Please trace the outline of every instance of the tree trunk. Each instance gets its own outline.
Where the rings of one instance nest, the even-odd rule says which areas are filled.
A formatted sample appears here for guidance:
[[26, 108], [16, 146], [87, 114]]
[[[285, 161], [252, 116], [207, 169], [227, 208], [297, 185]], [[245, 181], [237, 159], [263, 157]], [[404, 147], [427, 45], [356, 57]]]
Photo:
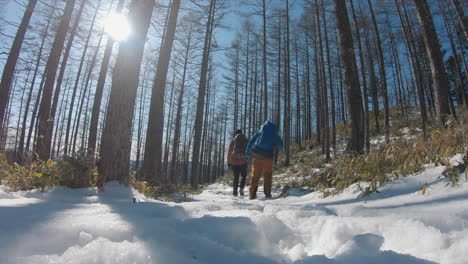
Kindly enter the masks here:
[[262, 0], [262, 5], [263, 27], [263, 56], [262, 60], [263, 66], [263, 88], [264, 98], [263, 120], [268, 120], [268, 101], [267, 72], [267, 41], [266, 20], [266, 11], [265, 0]]
[[[463, 70], [459, 62], [457, 49], [456, 48], [454, 38], [448, 22], [447, 14], [446, 13], [445, 8], [441, 2], [439, 0], [439, 7], [441, 11], [443, 17], [444, 23], [448, 36], [453, 56], [455, 63], [457, 74], [460, 84], [456, 89], [457, 99], [459, 103], [459, 104], [463, 105], [463, 103], [467, 109], [468, 107], [468, 94], [464, 93], [465, 82], [462, 74]], [[468, 72], [465, 73], [468, 74]]]
[[[19, 142], [19, 147], [18, 151], [20, 156], [18, 157], [18, 161], [21, 165], [26, 159], [27, 155], [24, 150], [25, 141], [26, 133], [26, 128], [28, 116], [30, 116], [33, 121], [35, 114], [31, 115], [29, 111], [30, 103], [31, 102], [35, 84], [36, 80], [37, 74], [38, 73], [45, 41], [48, 35], [48, 31], [50, 24], [52, 18], [53, 12], [48, 13], [47, 23], [43, 35], [42, 39], [35, 65], [35, 68], [26, 104], [25, 109], [21, 130], [21, 134]], [[53, 5], [55, 9], [57, 0], [55, 0]], [[29, 151], [29, 148], [26, 148], [26, 152]]]
[[[106, 81], [107, 73], [114, 43], [114, 41], [112, 38], [108, 37], [104, 54], [100, 69], [98, 80], [95, 93], [93, 105], [91, 121], [90, 122], [88, 144], [88, 153], [93, 153], [96, 151], [97, 131], [100, 112], [103, 92], [104, 86]], [[123, 6], [124, 0], [119, 0], [117, 5], [116, 12], [120, 12]]]
[[59, 26], [58, 29], [46, 67], [47, 70], [41, 102], [38, 115], [39, 120], [38, 135], [36, 149], [37, 154], [41, 160], [48, 160], [50, 157], [52, 134], [50, 128], [48, 127], [53, 126], [53, 120], [50, 119], [51, 102], [52, 98], [52, 93], [60, 57], [64, 44], [65, 39], [68, 29], [75, 3], [75, 0], [67, 0], [64, 13]]
[[[70, 53], [71, 48], [75, 37], [84, 7], [88, 0], [83, 0], [80, 6], [71, 30], [62, 60], [59, 73], [55, 87], [54, 95], [53, 100], [50, 116], [51, 120], [55, 123], [55, 117], [58, 101], [60, 95], [62, 82]], [[48, 129], [53, 129], [52, 124]]]
[[286, 44], [285, 42], [286, 47], [285, 53], [286, 63], [285, 62], [286, 69], [285, 76], [286, 74], [285, 83], [285, 102], [284, 125], [284, 131], [285, 137], [284, 135], [285, 145], [285, 166], [288, 166], [290, 163], [290, 159], [291, 153], [290, 149], [291, 139], [290, 140], [291, 129], [290, 116], [291, 118], [290, 109], [291, 102], [290, 93], [290, 46], [289, 48], [290, 40], [290, 33], [289, 26], [290, 22], [289, 15], [289, 0], [286, 0], [285, 5], [286, 3]]
[[364, 115], [362, 105], [362, 98], [359, 84], [359, 80], [355, 57], [353, 40], [347, 10], [346, 2], [341, 0], [334, 0], [337, 30], [338, 29], [340, 49], [344, 68], [344, 78], [347, 90], [347, 102], [349, 115], [350, 129], [350, 138], [348, 144], [348, 151], [355, 153], [362, 153], [364, 146]]
[[3, 127], [5, 113], [9, 98], [11, 86], [16, 66], [25, 35], [28, 28], [31, 17], [37, 3], [37, 0], [30, 0], [24, 14], [18, 29], [3, 70], [2, 77], [0, 84], [0, 141], [2, 141]]
[[301, 145], [301, 108], [300, 99], [301, 95], [300, 95], [299, 74], [299, 62], [298, 55], [297, 34], [295, 37], [295, 47], [296, 73], [296, 142], [300, 147]]
[[175, 69], [175, 65], [173, 68], [173, 75], [170, 90], [170, 94], [168, 102], [169, 108], [167, 122], [166, 126], [165, 124], [166, 130], [166, 137], [164, 149], [164, 155], [162, 165], [162, 170], [161, 176], [164, 181], [170, 183], [172, 182], [170, 178], [168, 177], [167, 176], [168, 165], [169, 153], [169, 148], [171, 140], [172, 134], [173, 113], [174, 105], [173, 98], [174, 100], [175, 80], [175, 75], [176, 77]]
[[385, 137], [386, 143], [389, 143], [390, 137], [390, 131], [389, 114], [390, 116], [388, 99], [387, 82], [385, 66], [385, 62], [382, 49], [382, 45], [380, 35], [379, 29], [377, 24], [373, 8], [370, 0], [367, 0], [371, 14], [373, 26], [375, 32], [377, 44], [377, 51], [379, 66], [380, 75], [380, 79], [382, 87], [382, 93], [384, 100], [384, 127]]
[[[411, 31], [405, 22], [405, 17], [408, 17], [403, 15], [400, 9], [400, 5], [398, 0], [394, 0], [395, 5], [397, 10], [403, 32], [406, 45], [408, 51], [414, 74], [416, 79], [415, 83], [417, 91], [421, 115], [423, 135], [424, 139], [426, 136], [426, 123], [427, 119], [426, 106], [424, 98], [423, 89], [421, 86], [422, 84], [420, 75], [419, 62], [419, 58], [415, 55], [413, 35]], [[406, 9], [405, 14], [406, 16]]]
[[198, 174], [199, 166], [200, 148], [202, 132], [203, 122], [204, 102], [206, 90], [206, 86], [209, 57], [211, 45], [212, 33], [214, 18], [216, 0], [210, 0], [210, 5], [209, 14], [206, 27], [205, 38], [203, 52], [199, 85], [198, 94], [196, 115], [195, 117], [193, 147], [192, 157], [191, 182], [193, 188], [197, 189], [199, 182], [199, 172]]
[[[282, 22], [281, 24], [282, 18], [281, 20], [282, 15], [281, 11], [279, 11], [278, 18], [279, 19], [278, 24], [278, 56], [277, 67], [278, 65], [277, 72], [277, 88], [276, 109], [276, 124], [281, 124], [281, 58], [282, 60], [281, 52], [282, 48], [281, 44], [281, 40], [282, 36], [281, 32]], [[278, 150], [276, 150], [275, 153], [275, 165], [277, 165], [278, 159]]]
[[142, 171], [144, 177], [147, 181], [156, 182], [161, 182], [161, 172], [162, 141], [164, 125], [164, 98], [167, 74], [176, 27], [178, 14], [180, 5], [180, 0], [174, 0], [172, 4], [168, 24], [163, 43], [160, 50], [156, 72], [152, 90], [150, 109], [148, 121], [147, 135], [146, 139], [144, 159]]
[[175, 183], [179, 183], [179, 176], [176, 170], [176, 166], [177, 164], [180, 140], [180, 136], [182, 113], [183, 99], [184, 95], [186, 75], [189, 56], [189, 52], [191, 47], [192, 25], [191, 25], [189, 30], [189, 34], [187, 38], [186, 50], [185, 53], [183, 70], [181, 83], [180, 84], [180, 90], [177, 103], [175, 126], [174, 138], [172, 150], [172, 154], [170, 171], [169, 175], [171, 179], [173, 179]]
[[430, 10], [426, 0], [413, 0], [418, 18], [419, 22], [421, 26], [427, 53], [429, 56], [431, 68], [433, 84], [435, 94], [437, 118], [440, 126], [446, 126], [446, 120], [450, 114], [449, 103], [449, 83], [443, 60], [441, 49]]
[[135, 175], [136, 179], [140, 179], [140, 165], [141, 155], [143, 127], [143, 122], [145, 114], [145, 109], [146, 87], [146, 78], [150, 62], [146, 62], [145, 69], [143, 75], [143, 82], [141, 86], [140, 96], [139, 115], [138, 121], [137, 140], [137, 150], [135, 164], [135, 169], [136, 173]]
[[154, 3], [152, 0], [133, 0], [130, 6], [129, 19], [132, 23], [132, 30], [133, 34], [126, 40], [121, 43], [114, 70], [112, 80], [112, 84], [104, 129], [101, 141], [101, 148], [100, 152], [102, 158], [99, 165], [99, 172], [104, 177], [100, 179], [100, 186], [107, 180], [118, 180], [122, 181], [128, 179], [131, 147], [131, 130], [136, 94], [139, 79], [140, 67], [142, 59], [147, 32], [150, 24]]
[[[468, 21], [465, 17], [462, 6], [461, 5], [459, 1], [460, 0], [451, 0], [452, 3], [455, 8], [457, 15], [464, 33], [465, 39], [466, 40], [468, 40]], [[466, 2], [465, 3], [466, 5]]]
[[[324, 35], [326, 48], [326, 52], [328, 67], [328, 76], [330, 80], [331, 113], [332, 117], [332, 144], [334, 153], [336, 154], [336, 133], [335, 118], [334, 89], [332, 71], [332, 64], [330, 54], [330, 50], [328, 36], [327, 22], [326, 19], [325, 10], [322, 11], [322, 16], [324, 27]], [[330, 160], [330, 155], [329, 144], [330, 146], [329, 131], [327, 134], [328, 139], [325, 141], [328, 141], [328, 147], [326, 150], [326, 161], [329, 162]], [[327, 121], [326, 126], [327, 132], [329, 129], [328, 123], [329, 125], [328, 110], [326, 111]], [[324, 92], [325, 98], [328, 98], [327, 92]], [[328, 108], [328, 101], [324, 105]], [[323, 0], [321, 0], [322, 6], [324, 7]], [[325, 84], [325, 90], [327, 89]]]
[[330, 150], [329, 127], [329, 119], [328, 100], [327, 85], [325, 69], [325, 60], [323, 54], [324, 54], [322, 41], [321, 26], [319, 8], [317, 2], [316, 3], [315, 10], [318, 35], [319, 54], [320, 54], [319, 58], [321, 62], [320, 68], [321, 90], [321, 111], [323, 119], [322, 118], [323, 126], [323, 154], [325, 154], [325, 158], [326, 162], [330, 161]]
[[364, 57], [362, 47], [359, 27], [358, 24], [358, 20], [357, 20], [353, 2], [355, 0], [351, 0], [350, 5], [354, 22], [359, 54], [361, 72], [364, 100], [363, 98], [364, 106], [365, 129], [364, 131], [365, 135], [365, 140], [366, 152], [370, 152], [370, 139], [369, 130], [370, 132], [369, 125], [370, 125], [369, 118], [368, 90], [366, 75], [366, 70]]

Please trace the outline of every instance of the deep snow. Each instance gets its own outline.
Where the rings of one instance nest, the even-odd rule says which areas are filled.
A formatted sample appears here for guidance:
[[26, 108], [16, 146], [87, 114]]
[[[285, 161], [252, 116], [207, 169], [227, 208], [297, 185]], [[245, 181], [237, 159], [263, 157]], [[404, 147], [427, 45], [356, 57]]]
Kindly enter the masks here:
[[[468, 183], [462, 174], [459, 186], [453, 187], [441, 173], [444, 167], [428, 167], [425, 172], [386, 184], [379, 192], [368, 197], [359, 197], [358, 186], [354, 184], [338, 196], [323, 198], [316, 192], [305, 194], [292, 190], [287, 198], [265, 200], [260, 187], [258, 200], [249, 200], [245, 197], [232, 197], [230, 187], [219, 183], [208, 186], [200, 195], [193, 196], [191, 202], [179, 204], [162, 202], [149, 199], [130, 188], [114, 183], [107, 184], [105, 192], [89, 189], [54, 188], [48, 191], [9, 192], [5, 186], [0, 186], [0, 263], [251, 263], [293, 263], [297, 264], [322, 263], [467, 263], [468, 255]], [[421, 188], [425, 183], [427, 187], [426, 194], [422, 195]], [[451, 161], [461, 159], [460, 154]], [[139, 202], [133, 203], [134, 196]]]

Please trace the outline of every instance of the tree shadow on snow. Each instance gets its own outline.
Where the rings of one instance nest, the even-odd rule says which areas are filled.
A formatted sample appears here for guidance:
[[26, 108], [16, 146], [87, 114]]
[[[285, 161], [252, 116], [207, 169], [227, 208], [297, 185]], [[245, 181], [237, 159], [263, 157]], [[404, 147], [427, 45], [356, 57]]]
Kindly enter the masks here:
[[111, 210], [132, 226], [131, 234], [128, 234], [127, 240], [132, 241], [138, 240], [143, 242], [153, 263], [224, 263], [228, 264], [251, 263], [261, 264], [274, 263], [284, 263], [275, 261], [283, 256], [273, 256], [274, 251], [272, 244], [259, 227], [248, 218], [244, 217], [225, 217], [203, 216], [195, 219], [187, 213], [183, 207], [175, 204], [165, 203], [156, 201], [140, 202], [133, 203], [133, 189], [120, 187], [120, 192], [117, 197], [114, 191], [106, 187], [106, 192], [99, 194], [99, 201], [111, 207]]
[[0, 263], [16, 263], [15, 259], [26, 255], [37, 254], [46, 252], [53, 253], [58, 248], [58, 252], [62, 252], [71, 245], [66, 245], [61, 241], [55, 240], [54, 237], [60, 234], [56, 234], [46, 231], [50, 228], [44, 223], [49, 223], [61, 212], [75, 208], [74, 204], [47, 202], [43, 200], [38, 202], [17, 206], [0, 206], [0, 213], [1, 217], [0, 224]]

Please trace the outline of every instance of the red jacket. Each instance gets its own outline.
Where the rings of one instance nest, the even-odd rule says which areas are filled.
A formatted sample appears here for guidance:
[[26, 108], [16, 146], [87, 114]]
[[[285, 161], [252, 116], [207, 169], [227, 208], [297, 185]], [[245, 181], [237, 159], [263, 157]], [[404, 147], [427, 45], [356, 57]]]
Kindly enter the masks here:
[[237, 159], [232, 157], [232, 154], [234, 146], [234, 138], [230, 143], [227, 155], [227, 159], [228, 163], [235, 166], [239, 166], [243, 165], [247, 163], [247, 160], [245, 159]]

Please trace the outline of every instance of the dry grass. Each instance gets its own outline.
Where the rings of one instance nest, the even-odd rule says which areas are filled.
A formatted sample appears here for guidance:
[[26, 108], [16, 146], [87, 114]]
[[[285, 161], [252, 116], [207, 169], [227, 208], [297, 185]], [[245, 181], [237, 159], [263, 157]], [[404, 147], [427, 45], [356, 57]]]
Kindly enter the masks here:
[[199, 190], [195, 190], [188, 184], [165, 184], [153, 185], [143, 181], [138, 181], [134, 179], [130, 179], [130, 185], [141, 193], [148, 197], [156, 199], [165, 201], [180, 202], [184, 202], [189, 201], [190, 194], [192, 195], [201, 193], [201, 187]]
[[46, 161], [37, 160], [29, 162], [24, 165], [20, 165], [16, 163], [9, 164], [4, 153], [0, 153], [0, 180], [2, 184], [10, 187], [13, 191], [22, 190], [29, 190], [39, 188], [43, 190], [47, 187], [60, 186], [66, 186], [72, 188], [79, 188], [95, 186], [97, 171], [93, 166], [93, 158], [84, 154], [77, 154], [73, 156], [64, 156], [54, 161], [50, 160]]
[[[440, 129], [433, 122], [428, 122], [428, 129], [427, 138], [423, 138], [419, 130], [420, 120], [416, 114], [409, 118], [404, 117], [393, 108], [391, 123], [391, 135], [392, 139], [390, 143], [374, 146], [370, 153], [361, 155], [339, 154], [332, 159], [331, 166], [324, 166], [324, 157], [321, 153], [320, 147], [313, 142], [309, 142], [303, 145], [310, 145], [317, 146], [314, 150], [304, 150], [296, 146], [292, 148], [291, 166], [280, 168], [279, 172], [297, 176], [300, 186], [321, 190], [325, 196], [338, 193], [352, 184], [358, 182], [371, 182], [370, 186], [362, 191], [363, 196], [374, 192], [388, 180], [406, 176], [422, 171], [424, 164], [444, 165], [449, 166], [449, 158], [458, 153], [466, 153], [468, 149], [468, 111], [459, 108], [459, 118], [456, 122], [453, 118], [449, 120], [447, 129]], [[405, 137], [401, 131], [402, 128], [409, 128], [409, 134], [414, 137]], [[346, 129], [342, 126], [338, 126], [338, 135], [345, 135]], [[320, 170], [313, 170], [313, 168], [320, 168]]]

